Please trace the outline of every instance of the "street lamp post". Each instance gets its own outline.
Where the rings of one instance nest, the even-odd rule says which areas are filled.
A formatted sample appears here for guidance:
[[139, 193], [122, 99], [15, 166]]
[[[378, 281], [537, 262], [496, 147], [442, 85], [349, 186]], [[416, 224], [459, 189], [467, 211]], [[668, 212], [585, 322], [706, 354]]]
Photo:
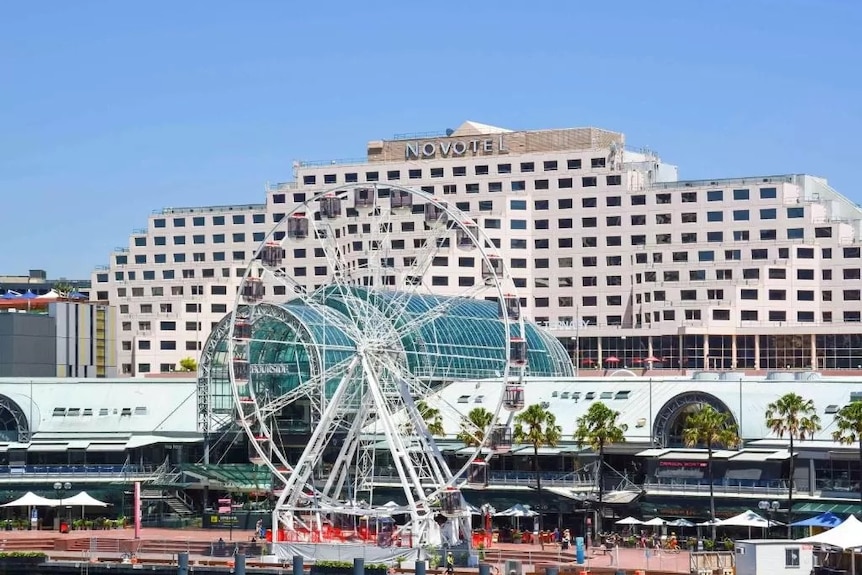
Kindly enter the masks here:
[[763, 500], [758, 503], [758, 508], [766, 513], [767, 517], [768, 524], [767, 529], [768, 534], [768, 528], [772, 526], [773, 521], [772, 517], [779, 510], [780, 506], [779, 501], [769, 501]]
[[[60, 506], [61, 510], [64, 506], [63, 503], [63, 499], [67, 492], [71, 490], [72, 486], [70, 482], [56, 482], [52, 485], [54, 489], [57, 494], [60, 501]], [[69, 523], [71, 523], [71, 517], [69, 517]]]

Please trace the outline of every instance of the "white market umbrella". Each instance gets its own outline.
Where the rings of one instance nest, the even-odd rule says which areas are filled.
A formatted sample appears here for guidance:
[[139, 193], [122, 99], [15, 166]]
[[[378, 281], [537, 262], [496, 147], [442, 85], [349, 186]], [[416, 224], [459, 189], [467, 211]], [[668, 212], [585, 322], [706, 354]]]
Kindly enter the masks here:
[[60, 505], [60, 501], [58, 500], [48, 499], [37, 495], [31, 492], [27, 492], [26, 494], [15, 500], [4, 504], [0, 506], [5, 507], [36, 507], [40, 506], [53, 507]]
[[643, 522], [631, 516], [625, 518], [615, 522], [615, 524], [620, 525], [639, 525], [643, 524]]
[[49, 300], [56, 300], [60, 298], [60, 294], [53, 289], [45, 294], [40, 295], [33, 299], [42, 301]]
[[846, 520], [836, 527], [816, 535], [797, 540], [798, 542], [809, 543], [816, 543], [844, 549], [849, 549], [862, 547], [862, 523], [851, 514]]
[[516, 504], [505, 510], [495, 513], [494, 516], [507, 517], [514, 517], [515, 519], [516, 528], [520, 528], [520, 518], [525, 517], [535, 517], [540, 514], [521, 504]]
[[74, 506], [81, 506], [81, 517], [83, 518], [85, 514], [85, 507], [107, 507], [109, 504], [94, 498], [84, 491], [82, 491], [76, 495], [62, 500], [64, 505], [71, 507]]
[[695, 524], [685, 519], [681, 518], [667, 523], [668, 526], [677, 527], [694, 527]]
[[650, 521], [643, 522], [643, 525], [648, 526], [663, 526], [667, 524], [667, 521], [663, 519], [660, 517], [655, 517], [655, 518], [648, 520]]

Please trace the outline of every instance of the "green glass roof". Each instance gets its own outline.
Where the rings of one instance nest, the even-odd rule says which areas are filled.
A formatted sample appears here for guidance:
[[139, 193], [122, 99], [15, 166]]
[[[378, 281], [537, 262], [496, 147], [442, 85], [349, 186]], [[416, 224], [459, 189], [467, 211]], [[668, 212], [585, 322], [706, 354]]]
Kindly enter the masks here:
[[[255, 395], [277, 396], [290, 392], [319, 373], [328, 373], [327, 394], [332, 393], [356, 351], [355, 334], [373, 330], [392, 338], [394, 349], [415, 376], [441, 383], [452, 380], [499, 377], [504, 372], [510, 338], [521, 333], [506, 334], [506, 322], [500, 319], [498, 302], [474, 299], [373, 291], [358, 287], [350, 288], [340, 286], [322, 288], [310, 295], [308, 303], [299, 298], [280, 304], [256, 305], [252, 337], [248, 352], [249, 362], [254, 366], [278, 368], [257, 370], [252, 377]], [[557, 339], [531, 322], [524, 322], [527, 346], [528, 374], [532, 376], [563, 377], [572, 375], [572, 364], [566, 351]], [[228, 408], [232, 403], [226, 363], [226, 329], [215, 329], [211, 337], [220, 336], [222, 341], [207, 343], [207, 347], [216, 350], [203, 371], [209, 375], [211, 393], [220, 396], [213, 399], [213, 408]], [[222, 323], [232, 321], [229, 314]]]
[[838, 503], [828, 502], [806, 502], [794, 507], [795, 512], [808, 513], [814, 513], [818, 514], [822, 513], [829, 512], [839, 515], [846, 515], [859, 513], [862, 509], [859, 504]]
[[268, 468], [256, 466], [249, 464], [187, 464], [180, 467], [182, 471], [194, 477], [208, 480], [213, 487], [234, 491], [248, 492], [269, 490], [272, 477]]

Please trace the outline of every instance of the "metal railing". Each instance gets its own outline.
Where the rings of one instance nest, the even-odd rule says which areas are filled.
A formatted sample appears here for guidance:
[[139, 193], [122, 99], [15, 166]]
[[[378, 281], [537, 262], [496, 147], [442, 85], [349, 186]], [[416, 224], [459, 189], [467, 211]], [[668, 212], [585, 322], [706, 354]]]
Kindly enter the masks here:
[[[712, 482], [713, 492], [724, 494], [744, 494], [759, 495], [774, 494], [778, 495], [787, 493], [789, 485], [786, 480], [755, 480], [717, 479]], [[670, 491], [688, 493], [698, 493], [709, 494], [710, 484], [709, 480], [692, 479], [651, 478], [644, 482], [643, 487], [646, 491]]]
[[20, 481], [25, 479], [29, 481], [52, 481], [59, 477], [72, 477], [82, 479], [150, 478], [156, 476], [159, 469], [153, 466], [129, 465], [26, 465], [20, 466], [9, 465], [0, 467], [0, 482]]

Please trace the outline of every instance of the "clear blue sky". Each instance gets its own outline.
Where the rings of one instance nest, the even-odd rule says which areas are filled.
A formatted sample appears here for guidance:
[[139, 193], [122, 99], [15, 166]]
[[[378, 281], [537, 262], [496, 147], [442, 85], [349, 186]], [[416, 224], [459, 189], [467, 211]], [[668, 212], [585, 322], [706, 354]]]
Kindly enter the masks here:
[[95, 265], [107, 263], [113, 246], [126, 246], [131, 229], [145, 227], [148, 213], [161, 207], [262, 202], [264, 183], [291, 179], [291, 160], [362, 157], [366, 141], [405, 132], [441, 130], [469, 119], [520, 130], [591, 125], [626, 132], [629, 145], [652, 147], [689, 178], [804, 172], [825, 176], [843, 193], [860, 202], [857, 139], [862, 129], [862, 0], [752, 0], [480, 1], [388, 2], [193, 1], [56, 1], [0, 3], [0, 241], [0, 273], [25, 273], [30, 268], [46, 268], [51, 276], [88, 277]]

